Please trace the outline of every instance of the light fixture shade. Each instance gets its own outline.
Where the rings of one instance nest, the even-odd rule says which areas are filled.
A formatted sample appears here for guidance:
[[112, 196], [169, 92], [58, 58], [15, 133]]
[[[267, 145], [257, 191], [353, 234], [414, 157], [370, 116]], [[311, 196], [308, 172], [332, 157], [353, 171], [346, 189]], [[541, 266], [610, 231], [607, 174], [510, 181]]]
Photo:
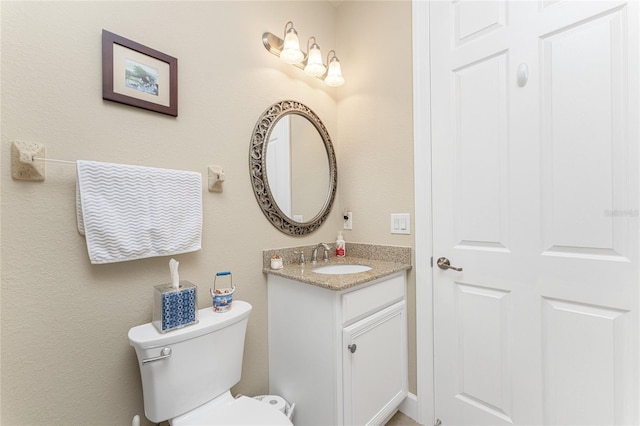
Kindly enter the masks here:
[[315, 77], [321, 76], [325, 73], [327, 68], [325, 67], [320, 49], [317, 43], [313, 43], [309, 50], [308, 56], [307, 63], [303, 71], [308, 75]]
[[336, 87], [340, 86], [344, 84], [345, 80], [342, 75], [340, 63], [337, 57], [333, 56], [330, 60], [326, 78], [324, 80], [327, 85], [331, 87]]
[[304, 55], [300, 49], [298, 36], [296, 31], [292, 26], [286, 33], [284, 41], [283, 48], [280, 54], [280, 58], [286, 63], [291, 64], [296, 64], [300, 63], [304, 59]]

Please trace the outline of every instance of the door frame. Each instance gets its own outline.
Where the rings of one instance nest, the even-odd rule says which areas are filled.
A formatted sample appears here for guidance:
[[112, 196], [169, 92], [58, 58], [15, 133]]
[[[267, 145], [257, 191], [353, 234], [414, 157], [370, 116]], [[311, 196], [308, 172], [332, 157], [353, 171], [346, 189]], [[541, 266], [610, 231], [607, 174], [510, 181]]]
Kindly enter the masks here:
[[435, 425], [434, 337], [433, 308], [433, 270], [431, 266], [432, 253], [432, 228], [431, 147], [430, 43], [429, 26], [429, 0], [412, 0], [413, 82], [413, 105], [415, 210], [414, 229], [415, 242], [416, 312], [417, 413], [417, 421], [424, 425]]

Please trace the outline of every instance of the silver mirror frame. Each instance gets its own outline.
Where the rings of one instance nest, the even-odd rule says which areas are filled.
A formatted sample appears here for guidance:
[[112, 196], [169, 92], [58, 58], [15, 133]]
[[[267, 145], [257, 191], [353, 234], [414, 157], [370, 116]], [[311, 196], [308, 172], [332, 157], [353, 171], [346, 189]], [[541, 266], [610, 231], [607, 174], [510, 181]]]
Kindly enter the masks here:
[[[249, 155], [250, 177], [254, 193], [258, 203], [264, 214], [276, 229], [286, 234], [300, 236], [311, 233], [320, 227], [328, 217], [335, 199], [337, 184], [337, 163], [334, 149], [328, 131], [318, 116], [307, 106], [299, 102], [291, 100], [285, 100], [273, 104], [262, 114], [253, 130]], [[267, 177], [266, 161], [267, 145], [273, 128], [281, 117], [290, 114], [297, 114], [309, 120], [318, 131], [324, 143], [329, 163], [330, 187], [324, 204], [319, 213], [308, 222], [296, 222], [284, 214], [275, 201], [270, 188]]]

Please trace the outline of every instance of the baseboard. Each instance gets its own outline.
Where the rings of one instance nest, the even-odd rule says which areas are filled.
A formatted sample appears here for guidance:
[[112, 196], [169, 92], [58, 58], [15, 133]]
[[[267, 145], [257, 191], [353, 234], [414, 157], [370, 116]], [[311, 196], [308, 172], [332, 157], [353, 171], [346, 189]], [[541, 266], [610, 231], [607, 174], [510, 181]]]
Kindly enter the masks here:
[[407, 396], [400, 405], [399, 409], [402, 413], [411, 418], [418, 423], [417, 416], [418, 418], [417, 411], [417, 396], [409, 392]]

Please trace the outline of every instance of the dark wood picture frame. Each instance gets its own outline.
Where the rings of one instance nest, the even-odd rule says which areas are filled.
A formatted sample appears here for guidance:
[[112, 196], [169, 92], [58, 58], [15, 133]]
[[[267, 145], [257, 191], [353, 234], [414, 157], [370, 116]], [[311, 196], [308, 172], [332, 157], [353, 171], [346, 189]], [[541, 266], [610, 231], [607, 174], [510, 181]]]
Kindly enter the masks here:
[[[102, 34], [103, 95], [103, 99], [117, 102], [177, 117], [178, 113], [178, 94], [177, 59], [173, 57], [110, 32], [103, 29]], [[131, 89], [132, 85], [124, 86], [118, 83], [119, 79], [128, 83], [133, 81], [125, 77], [126, 70], [124, 64], [118, 60], [114, 61], [114, 48], [135, 55], [138, 59], [130, 62], [141, 68], [156, 70], [150, 64], [160, 64], [165, 73], [164, 78], [157, 78], [157, 74], [144, 79], [144, 87]], [[165, 96], [157, 100], [153, 98], [161, 93]]]

